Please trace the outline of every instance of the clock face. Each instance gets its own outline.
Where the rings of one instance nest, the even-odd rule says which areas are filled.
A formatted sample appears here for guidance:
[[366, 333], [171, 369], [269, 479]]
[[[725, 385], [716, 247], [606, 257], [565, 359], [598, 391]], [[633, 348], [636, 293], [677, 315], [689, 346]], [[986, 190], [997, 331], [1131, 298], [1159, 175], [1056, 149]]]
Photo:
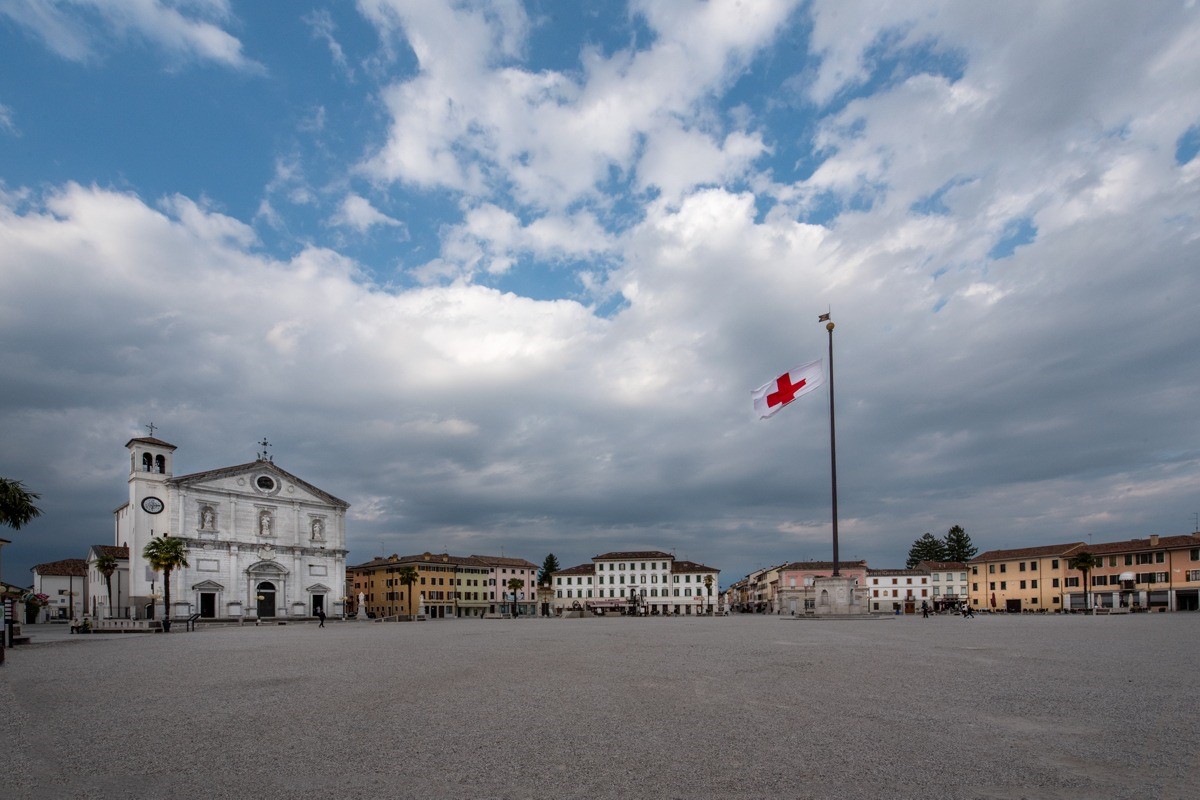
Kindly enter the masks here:
[[144, 498], [141, 504], [142, 508], [148, 513], [153, 514], [158, 514], [164, 510], [164, 504], [159, 498], [152, 496]]

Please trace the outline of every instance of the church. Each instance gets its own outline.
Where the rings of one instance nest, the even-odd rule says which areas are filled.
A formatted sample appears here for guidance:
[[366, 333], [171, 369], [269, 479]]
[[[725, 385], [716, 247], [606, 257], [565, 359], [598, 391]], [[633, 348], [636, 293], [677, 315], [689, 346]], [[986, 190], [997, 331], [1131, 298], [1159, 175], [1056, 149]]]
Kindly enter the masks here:
[[185, 618], [198, 613], [201, 618], [284, 618], [342, 614], [345, 579], [345, 519], [349, 504], [276, 466], [264, 449], [253, 462], [178, 476], [173, 474], [174, 445], [152, 436], [131, 439], [126, 445], [129, 455], [128, 501], [115, 510], [115, 545], [128, 547], [128, 594], [135, 618], [162, 617], [163, 575], [151, 569], [141, 552], [153, 537], [170, 536], [185, 541], [189, 566], [171, 572], [169, 618]]

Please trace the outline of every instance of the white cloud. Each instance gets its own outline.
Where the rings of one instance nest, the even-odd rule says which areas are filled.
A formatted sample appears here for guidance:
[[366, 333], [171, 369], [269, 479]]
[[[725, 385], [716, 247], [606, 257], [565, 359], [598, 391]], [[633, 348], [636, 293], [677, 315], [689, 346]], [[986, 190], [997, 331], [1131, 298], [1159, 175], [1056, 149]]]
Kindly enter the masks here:
[[[473, 6], [452, 10], [443, 4], [376, 0], [363, 6], [386, 36], [404, 35], [420, 61], [419, 75], [388, 88], [383, 96], [393, 120], [388, 143], [363, 166], [375, 178], [452, 189], [481, 197], [501, 182], [511, 182], [516, 200], [534, 208], [560, 209], [595, 190], [611, 168], [628, 172], [635, 166], [639, 136], [677, 129], [677, 118], [693, 118], [759, 47], [768, 41], [795, 4], [787, 2], [756, 3], [752, 7], [736, 3], [637, 5], [659, 37], [648, 50], [604, 56], [594, 51], [584, 52], [582, 81], [561, 72], [528, 72], [509, 63], [519, 53], [527, 25], [517, 11], [491, 17]], [[695, 165], [702, 173], [721, 174], [754, 148], [755, 134], [733, 133], [720, 144], [696, 151], [715, 159], [715, 166]]]
[[0, 104], [0, 131], [16, 136], [20, 133], [15, 123], [12, 110], [4, 104]]
[[233, 18], [227, 0], [182, 0], [175, 2], [160, 0], [129, 0], [115, 3], [104, 0], [72, 0], [68, 3], [48, 3], [37, 0], [10, 0], [0, 7], [0, 12], [41, 39], [47, 47], [61, 57], [74, 61], [87, 61], [113, 45], [112, 38], [101, 34], [100, 27], [124, 40], [144, 41], [177, 58], [213, 61], [235, 69], [258, 71], [262, 66], [244, 56], [240, 40], [219, 26]]
[[399, 221], [384, 214], [375, 208], [367, 199], [355, 194], [348, 194], [343, 200], [338, 211], [330, 220], [330, 224], [349, 227], [361, 233], [365, 232], [371, 228], [378, 225], [394, 227], [403, 225]]

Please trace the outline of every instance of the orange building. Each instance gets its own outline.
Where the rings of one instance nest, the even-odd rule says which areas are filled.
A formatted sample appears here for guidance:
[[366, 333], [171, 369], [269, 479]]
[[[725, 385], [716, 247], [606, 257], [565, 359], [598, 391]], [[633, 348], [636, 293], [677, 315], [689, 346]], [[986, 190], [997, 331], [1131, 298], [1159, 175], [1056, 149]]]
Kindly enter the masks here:
[[1088, 607], [1101, 609], [1200, 610], [1200, 534], [1178, 536], [1160, 537], [1154, 534], [1146, 538], [1091, 545], [1086, 548], [1099, 562], [1088, 577], [1092, 594]]
[[[1007, 550], [993, 550], [981, 554], [969, 562], [969, 594], [971, 606], [976, 609], [1003, 611], [1080, 611], [1091, 608], [1114, 610], [1200, 610], [1200, 532], [1188, 535], [1164, 537], [1153, 535], [1146, 538], [1091, 544], [1080, 542]], [[1069, 567], [1071, 559], [1089, 552], [1098, 562], [1085, 579], [1083, 572]]]

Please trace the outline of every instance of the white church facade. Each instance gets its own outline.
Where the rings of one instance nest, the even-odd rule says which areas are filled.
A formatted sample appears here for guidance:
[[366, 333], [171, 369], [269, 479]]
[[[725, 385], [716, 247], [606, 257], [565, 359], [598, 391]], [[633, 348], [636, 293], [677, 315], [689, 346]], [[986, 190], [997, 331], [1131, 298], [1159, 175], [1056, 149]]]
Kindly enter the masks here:
[[198, 613], [203, 618], [278, 618], [314, 616], [320, 610], [331, 616], [342, 614], [346, 557], [345, 519], [349, 504], [280, 468], [263, 453], [254, 462], [179, 476], [173, 474], [174, 445], [151, 436], [131, 439], [126, 445], [130, 460], [128, 501], [115, 510], [115, 545], [129, 547], [128, 591], [135, 618], [161, 617], [164, 598], [162, 575], [152, 570], [141, 552], [153, 537], [176, 536], [186, 544], [188, 566], [171, 572], [171, 618], [180, 619]]

